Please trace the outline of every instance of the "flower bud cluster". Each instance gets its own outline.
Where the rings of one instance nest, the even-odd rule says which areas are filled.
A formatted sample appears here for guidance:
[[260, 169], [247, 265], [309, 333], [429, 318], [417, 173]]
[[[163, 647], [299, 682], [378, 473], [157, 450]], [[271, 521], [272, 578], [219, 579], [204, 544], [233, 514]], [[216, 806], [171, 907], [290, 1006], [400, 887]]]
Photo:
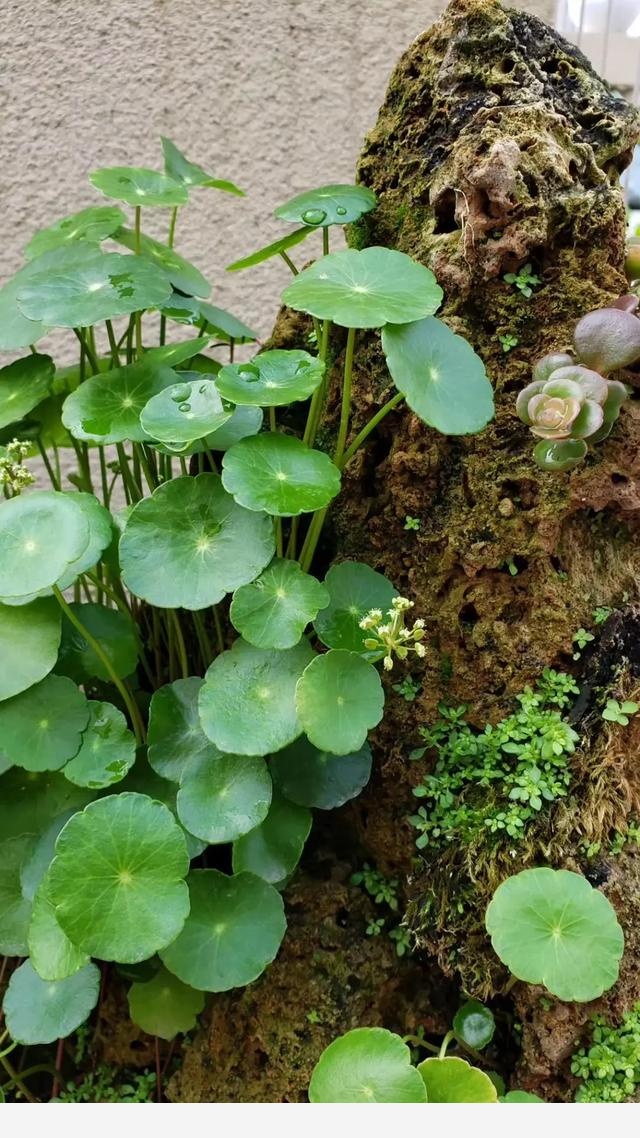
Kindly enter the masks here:
[[420, 658], [425, 658], [426, 650], [422, 641], [425, 635], [423, 619], [416, 619], [410, 628], [405, 623], [407, 614], [413, 606], [413, 602], [401, 596], [395, 596], [392, 601], [390, 608], [385, 615], [380, 609], [371, 609], [359, 622], [360, 628], [369, 634], [364, 641], [365, 648], [370, 651], [375, 651], [383, 654], [383, 668], [389, 672], [393, 667], [394, 655], [400, 660], [405, 660], [412, 651]]

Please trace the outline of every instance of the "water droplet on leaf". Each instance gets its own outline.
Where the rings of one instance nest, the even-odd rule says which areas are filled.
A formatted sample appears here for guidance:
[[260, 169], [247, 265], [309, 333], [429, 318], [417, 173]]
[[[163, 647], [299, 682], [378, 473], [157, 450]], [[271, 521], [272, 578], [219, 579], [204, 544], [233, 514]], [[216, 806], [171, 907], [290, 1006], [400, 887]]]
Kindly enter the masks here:
[[320, 225], [326, 218], [326, 211], [316, 208], [306, 210], [302, 214], [302, 220], [309, 225]]
[[171, 399], [177, 403], [181, 403], [190, 396], [190, 387], [186, 384], [179, 384], [171, 388], [170, 395]]

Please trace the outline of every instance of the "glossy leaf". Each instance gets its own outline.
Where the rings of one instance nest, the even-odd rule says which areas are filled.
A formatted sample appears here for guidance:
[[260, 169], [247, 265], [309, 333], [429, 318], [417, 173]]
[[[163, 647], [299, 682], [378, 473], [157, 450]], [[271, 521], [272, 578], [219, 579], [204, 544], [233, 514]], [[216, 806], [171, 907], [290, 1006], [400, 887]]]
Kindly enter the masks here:
[[304, 226], [265, 246], [227, 266], [227, 271], [240, 271], [255, 266], [283, 253], [304, 241], [309, 234], [313, 232], [314, 227]]
[[275, 349], [258, 354], [250, 363], [229, 364], [221, 368], [217, 378], [218, 389], [223, 397], [235, 404], [258, 406], [279, 406], [306, 399], [317, 389], [324, 375], [324, 362], [302, 350], [285, 350]]
[[188, 891], [183, 879], [187, 872], [189, 862], [184, 836], [167, 807], [158, 801], [136, 793], [120, 793], [97, 800], [72, 817], [58, 838], [55, 857], [50, 867], [49, 894], [55, 906], [57, 920], [71, 941], [85, 951], [101, 959], [131, 962], [143, 960], [169, 943], [179, 934], [189, 910]]
[[170, 608], [182, 607], [195, 610], [217, 604], [225, 594], [255, 578], [272, 558], [275, 545], [272, 524], [269, 517], [242, 509], [225, 491], [217, 475], [206, 473], [195, 478], [184, 477], [162, 484], [151, 497], [138, 503], [132, 511], [120, 542], [120, 559], [123, 581], [133, 593], [154, 605]]
[[233, 625], [248, 643], [260, 648], [287, 649], [298, 643], [307, 625], [329, 601], [328, 591], [313, 577], [301, 570], [297, 562], [281, 559], [272, 562], [255, 581], [242, 587], [235, 592], [230, 609], [230, 617]]
[[196, 1025], [197, 1017], [204, 1008], [205, 998], [202, 993], [185, 984], [164, 968], [160, 968], [153, 978], [145, 982], [137, 982], [132, 985], [128, 994], [129, 1013], [132, 1021], [146, 1033], [168, 1041], [174, 1039], [176, 1035], [191, 1031]]
[[324, 1051], [314, 1069], [309, 1088], [310, 1103], [423, 1103], [427, 1101], [425, 1085], [417, 1070], [411, 1066], [411, 1055], [409, 1049], [399, 1036], [379, 1027], [354, 1029], [334, 1040]]
[[61, 612], [57, 602], [52, 598], [36, 599], [29, 604], [16, 607], [0, 604], [0, 657], [4, 665], [0, 669], [0, 700], [6, 700], [24, 691], [44, 678], [56, 664], [61, 635]]
[[55, 845], [59, 834], [68, 820], [76, 811], [72, 807], [58, 815], [43, 829], [33, 837], [33, 846], [22, 866], [20, 876], [22, 892], [26, 899], [33, 902], [40, 885], [46, 875], [55, 850]]
[[336, 224], [342, 225], [356, 221], [363, 215], [376, 207], [377, 200], [373, 192], [364, 186], [345, 184], [332, 184], [303, 192], [290, 199], [274, 211], [275, 216], [280, 219], [314, 227], [324, 227]]
[[15, 765], [29, 771], [47, 771], [59, 769], [78, 752], [89, 718], [88, 701], [78, 687], [67, 677], [52, 674], [24, 692], [0, 704], [0, 735], [4, 752]]
[[329, 605], [320, 612], [315, 620], [314, 625], [318, 637], [327, 647], [344, 649], [356, 652], [364, 652], [364, 639], [368, 634], [359, 627], [360, 620], [372, 609], [379, 609], [385, 614], [397, 592], [393, 585], [381, 574], [376, 572], [365, 564], [353, 561], [346, 561], [334, 566], [328, 571], [324, 582], [330, 597]]
[[416, 322], [399, 326], [389, 325], [383, 329], [382, 343], [390, 374], [411, 408], [426, 424], [447, 435], [473, 434], [481, 431], [494, 416], [493, 392], [482, 361], [465, 339], [456, 335], [441, 321], [432, 316]]
[[103, 789], [121, 781], [133, 765], [136, 755], [136, 743], [134, 735], [129, 731], [125, 717], [117, 708], [107, 702], [89, 701], [90, 717], [88, 725], [83, 735], [80, 749], [71, 761], [65, 765], [63, 772], [67, 779], [77, 785], [91, 789]]
[[185, 378], [152, 397], [142, 410], [140, 417], [140, 425], [149, 437], [167, 443], [175, 448], [206, 436], [220, 427], [231, 418], [231, 411], [224, 407], [214, 381], [203, 377], [189, 380]]
[[289, 801], [276, 793], [273, 797], [267, 815], [259, 825], [233, 842], [233, 873], [250, 872], [275, 885], [285, 880], [296, 868], [311, 828], [312, 818], [310, 811]]
[[267, 883], [246, 872], [230, 878], [215, 870], [198, 870], [191, 873], [188, 882], [192, 909], [178, 938], [159, 954], [168, 969], [185, 983], [199, 990], [219, 992], [246, 985], [256, 979], [275, 958], [286, 929], [283, 903], [279, 893]]
[[542, 470], [549, 471], [562, 472], [570, 470], [582, 462], [587, 453], [587, 444], [581, 439], [566, 439], [557, 441], [542, 439], [534, 446], [533, 455], [536, 463]]
[[35, 491], [6, 500], [0, 507], [0, 596], [4, 599], [18, 595], [30, 600], [34, 593], [52, 586], [64, 575], [70, 565], [84, 553], [89, 543], [90, 531], [86, 516], [73, 495], [52, 491]]
[[340, 471], [324, 452], [310, 448], [303, 442], [293, 436], [270, 432], [244, 439], [226, 452], [223, 461], [222, 482], [239, 504], [250, 510], [263, 511], [275, 516], [294, 516], [324, 508], [340, 491]]
[[33, 276], [18, 289], [17, 300], [21, 312], [29, 319], [43, 322], [48, 325], [73, 328], [90, 326], [100, 321], [130, 314], [135, 311], [155, 307], [163, 303], [171, 293], [171, 285], [164, 271], [142, 258], [112, 253], [106, 254], [96, 253], [94, 259], [74, 268], [51, 268], [44, 272]]
[[233, 411], [230, 419], [222, 426], [208, 436], [205, 441], [208, 448], [212, 451], [225, 451], [229, 449], [243, 438], [257, 434], [261, 429], [263, 421], [263, 412], [260, 407], [246, 406], [236, 406]]
[[90, 378], [68, 396], [63, 404], [62, 421], [74, 438], [106, 444], [130, 440], [139, 442], [149, 438], [140, 423], [140, 414], [152, 397], [178, 382], [179, 378], [173, 369], [148, 353], [141, 361]]
[[99, 169], [88, 175], [92, 185], [108, 197], [125, 202], [136, 207], [169, 207], [178, 206], [188, 201], [188, 192], [180, 182], [169, 176], [147, 168], [123, 167], [118, 166]]
[[244, 192], [231, 181], [217, 178], [205, 172], [202, 167], [188, 160], [185, 156], [169, 138], [162, 136], [161, 140], [165, 163], [166, 174], [178, 182], [188, 186], [213, 188], [244, 197]]
[[206, 847], [207, 843], [188, 832], [181, 825], [177, 815], [176, 797], [178, 788], [175, 782], [160, 776], [150, 767], [143, 750], [139, 750], [136, 762], [123, 782], [117, 788], [119, 793], [127, 793], [132, 792], [145, 795], [150, 798], [158, 800], [168, 808], [180, 828], [185, 840], [189, 859], [197, 857]]
[[51, 225], [36, 232], [25, 248], [25, 257], [31, 259], [49, 251], [76, 241], [81, 241], [97, 244], [109, 237], [125, 222], [125, 216], [121, 209], [114, 206], [93, 206], [62, 218]]
[[289, 649], [277, 652], [259, 649], [238, 638], [231, 649], [218, 656], [208, 670], [199, 697], [200, 718], [204, 732], [223, 753], [261, 756], [277, 751], [291, 743], [302, 731], [295, 707], [296, 684], [314, 654], [306, 640]]
[[[70, 608], [87, 630], [98, 643], [110, 662], [112, 670], [122, 679], [130, 675], [136, 670], [139, 648], [136, 628], [132, 621], [125, 613], [94, 603], [71, 603]], [[82, 635], [65, 615], [63, 620], [62, 637], [56, 669], [57, 673], [67, 675], [77, 683], [85, 683], [94, 677], [110, 683], [111, 676], [102, 661]]]
[[274, 784], [287, 799], [299, 805], [326, 810], [336, 808], [356, 797], [369, 781], [372, 765], [372, 757], [369, 745], [365, 742], [359, 750], [350, 754], [338, 755], [317, 749], [303, 735], [289, 746], [273, 756], [269, 764]]
[[53, 360], [48, 355], [34, 354], [15, 361], [0, 370], [0, 428], [18, 422], [50, 395], [54, 372]]
[[311, 743], [319, 749], [342, 755], [350, 754], [362, 747], [369, 731], [379, 723], [383, 715], [384, 693], [380, 679], [374, 667], [355, 653], [333, 649], [324, 655], [315, 657], [305, 670], [296, 687], [295, 704], [301, 726]]
[[42, 980], [61, 980], [73, 975], [89, 962], [89, 956], [72, 944], [61, 928], [55, 916], [55, 908], [49, 897], [48, 874], [40, 884], [34, 900], [28, 931], [28, 949], [32, 966]]
[[475, 999], [469, 999], [459, 1008], [454, 1017], [453, 1028], [457, 1038], [470, 1047], [479, 1050], [487, 1046], [493, 1037], [495, 1029], [495, 1019], [490, 1009]]
[[149, 716], [148, 743], [148, 761], [153, 770], [164, 779], [180, 782], [184, 773], [195, 765], [201, 757], [214, 756], [218, 753], [202, 731], [198, 711], [198, 694], [203, 683], [200, 676], [177, 680], [156, 690], [152, 695]]
[[431, 272], [406, 254], [379, 246], [372, 246], [362, 250], [348, 249], [326, 255], [298, 274], [282, 293], [283, 303], [296, 310], [324, 319], [329, 319], [344, 327], [375, 328], [389, 323], [402, 324], [418, 320], [435, 312], [441, 303], [442, 291]]
[[27, 959], [11, 976], [3, 1004], [7, 1028], [14, 1041], [29, 1046], [52, 1043], [71, 1034], [86, 1020], [98, 1001], [100, 985], [100, 970], [91, 962], [73, 975], [58, 981], [46, 981], [41, 979]]
[[232, 841], [258, 826], [267, 817], [272, 795], [272, 782], [263, 758], [210, 752], [190, 762], [184, 773], [177, 796], [177, 814], [186, 830], [210, 844], [219, 844]]
[[70, 492], [66, 496], [83, 514], [88, 525], [89, 539], [87, 545], [80, 555], [70, 562], [66, 569], [56, 583], [58, 588], [63, 591], [71, 586], [81, 574], [94, 567], [113, 540], [114, 534], [113, 520], [110, 513], [97, 499], [92, 493]]
[[190, 296], [207, 297], [211, 291], [211, 285], [197, 268], [178, 254], [175, 250], [145, 234], [140, 234], [139, 247], [134, 229], [122, 227], [113, 234], [113, 239], [141, 257], [160, 267], [164, 272], [174, 288]]
[[487, 911], [486, 924], [495, 951], [502, 961], [518, 979], [544, 986], [561, 1000], [586, 1002], [597, 998], [615, 983], [624, 946], [623, 934], [611, 903], [580, 874], [545, 867], [525, 870], [503, 881], [496, 891]]
[[161, 308], [162, 314], [179, 323], [203, 327], [204, 332], [226, 342], [246, 343], [255, 341], [258, 337], [254, 331], [230, 313], [195, 297], [174, 293]]
[[60, 815], [80, 809], [95, 796], [92, 792], [73, 786], [59, 772], [28, 772], [18, 767], [13, 767], [0, 777], [0, 834], [10, 837], [30, 832], [36, 835], [43, 833]]
[[434, 1058], [425, 1059], [417, 1068], [425, 1083], [429, 1102], [464, 1103], [496, 1103], [498, 1100], [496, 1088], [487, 1074], [477, 1068], [472, 1067], [466, 1060], [456, 1057]]

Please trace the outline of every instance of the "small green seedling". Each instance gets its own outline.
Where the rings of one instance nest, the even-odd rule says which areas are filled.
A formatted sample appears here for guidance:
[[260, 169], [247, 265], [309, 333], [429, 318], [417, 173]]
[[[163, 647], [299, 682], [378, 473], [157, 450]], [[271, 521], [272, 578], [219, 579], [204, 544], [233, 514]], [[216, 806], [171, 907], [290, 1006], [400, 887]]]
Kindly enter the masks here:
[[531, 263], [527, 263], [519, 269], [517, 273], [512, 272], [505, 274], [503, 278], [505, 282], [515, 287], [525, 298], [529, 299], [533, 294], [534, 288], [541, 283], [541, 278], [533, 272]]
[[403, 528], [407, 531], [419, 531], [421, 527], [420, 519], [407, 515], [405, 518], [405, 523]]
[[599, 625], [605, 622], [613, 612], [613, 609], [605, 606], [598, 606], [593, 610], [592, 617], [595, 624]]
[[519, 341], [518, 337], [510, 333], [498, 335], [498, 339], [502, 347], [503, 353], [508, 353], [518, 345]]
[[572, 639], [573, 644], [576, 645], [577, 650], [573, 654], [573, 659], [576, 660], [580, 659], [581, 653], [587, 645], [595, 639], [594, 635], [583, 628], [579, 628], [573, 636]]
[[411, 676], [407, 676], [403, 680], [396, 684], [392, 685], [393, 689], [408, 702], [413, 702], [421, 689], [421, 684], [413, 679]]
[[615, 699], [609, 698], [602, 713], [602, 718], [606, 721], [616, 723], [622, 726], [627, 726], [630, 721], [630, 717], [637, 713], [639, 706], [635, 701], [623, 701], [622, 703]]

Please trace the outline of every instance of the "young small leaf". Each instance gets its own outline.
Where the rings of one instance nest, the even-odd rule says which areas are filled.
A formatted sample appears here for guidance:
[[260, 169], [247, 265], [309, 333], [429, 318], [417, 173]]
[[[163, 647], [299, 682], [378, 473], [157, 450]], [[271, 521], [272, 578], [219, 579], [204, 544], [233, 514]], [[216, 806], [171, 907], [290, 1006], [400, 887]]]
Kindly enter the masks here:
[[417, 1068], [425, 1083], [429, 1102], [464, 1103], [486, 1103], [498, 1101], [497, 1090], [486, 1073], [472, 1066], [466, 1060], [456, 1057], [434, 1058], [425, 1059]]
[[369, 745], [365, 742], [358, 751], [345, 755], [338, 755], [325, 751], [320, 751], [303, 736], [272, 757], [270, 767], [274, 784], [287, 799], [299, 805], [326, 810], [336, 808], [356, 797], [369, 781], [372, 765], [372, 757]]
[[248, 871], [276, 886], [292, 874], [300, 858], [311, 827], [312, 816], [309, 810], [274, 794], [267, 814], [260, 824], [234, 841], [233, 850], [233, 873]]
[[89, 705], [83, 693], [69, 678], [52, 674], [24, 692], [0, 704], [0, 733], [3, 749], [10, 761], [28, 771], [49, 771], [58, 769], [78, 753], [89, 718]]
[[274, 211], [274, 215], [280, 219], [314, 227], [324, 227], [332, 225], [344, 225], [358, 220], [361, 216], [375, 208], [377, 200], [373, 192], [363, 185], [336, 184], [321, 187], [303, 192], [290, 199]]
[[103, 789], [121, 781], [135, 762], [136, 752], [136, 739], [128, 728], [124, 715], [110, 703], [89, 700], [90, 719], [82, 738], [82, 743], [78, 752], [64, 767], [63, 772], [67, 779], [77, 785], [91, 789]]
[[409, 1049], [399, 1036], [379, 1027], [353, 1029], [332, 1042], [324, 1051], [314, 1069], [309, 1088], [310, 1103], [423, 1103], [428, 1100], [424, 1082], [417, 1070], [411, 1066], [411, 1055]]
[[372, 609], [379, 609], [385, 614], [398, 590], [385, 577], [365, 564], [353, 561], [346, 561], [333, 566], [328, 572], [324, 582], [330, 597], [329, 605], [320, 612], [314, 623], [315, 630], [322, 643], [328, 647], [357, 652], [365, 652], [363, 640], [368, 634], [360, 628], [359, 621]]
[[259, 354], [249, 363], [231, 364], [223, 366], [217, 376], [217, 385], [221, 395], [234, 404], [257, 406], [279, 406], [306, 399], [316, 390], [323, 378], [325, 367], [320, 359], [300, 350], [282, 350], [276, 349]]
[[183, 776], [177, 795], [177, 814], [186, 830], [212, 845], [233, 841], [258, 826], [267, 817], [272, 795], [272, 782], [263, 758], [223, 753], [213, 750], [190, 763]]
[[203, 993], [188, 986], [164, 968], [160, 968], [153, 978], [144, 982], [135, 982], [127, 993], [131, 1021], [147, 1033], [168, 1041], [174, 1039], [176, 1035], [190, 1031], [196, 1026], [197, 1017], [204, 1008], [205, 998]]
[[358, 750], [365, 742], [368, 732], [381, 721], [384, 704], [384, 693], [380, 679], [374, 667], [355, 653], [333, 649], [324, 655], [315, 657], [305, 670], [296, 687], [296, 708], [301, 726], [311, 743], [320, 749], [341, 755], [346, 755]]
[[136, 207], [170, 207], [182, 205], [188, 201], [188, 192], [180, 182], [164, 174], [146, 168], [124, 167], [110, 167], [97, 170], [88, 175], [92, 185], [108, 197], [125, 202]]
[[46, 981], [41, 979], [27, 960], [12, 974], [3, 1003], [7, 1028], [14, 1041], [29, 1046], [52, 1043], [71, 1034], [86, 1020], [98, 1001], [100, 982], [100, 970], [92, 963], [87, 964], [73, 975], [58, 981]]
[[264, 511], [274, 516], [295, 516], [324, 508], [339, 493], [341, 476], [339, 470], [324, 452], [311, 448], [293, 436], [270, 432], [244, 439], [226, 452], [223, 461], [222, 481], [225, 488], [239, 504], [252, 511]]
[[281, 650], [292, 647], [299, 641], [307, 625], [329, 601], [329, 592], [314, 577], [302, 572], [297, 562], [281, 559], [272, 562], [255, 581], [236, 590], [230, 608], [230, 617], [234, 626], [247, 642], [259, 648], [271, 648]]

